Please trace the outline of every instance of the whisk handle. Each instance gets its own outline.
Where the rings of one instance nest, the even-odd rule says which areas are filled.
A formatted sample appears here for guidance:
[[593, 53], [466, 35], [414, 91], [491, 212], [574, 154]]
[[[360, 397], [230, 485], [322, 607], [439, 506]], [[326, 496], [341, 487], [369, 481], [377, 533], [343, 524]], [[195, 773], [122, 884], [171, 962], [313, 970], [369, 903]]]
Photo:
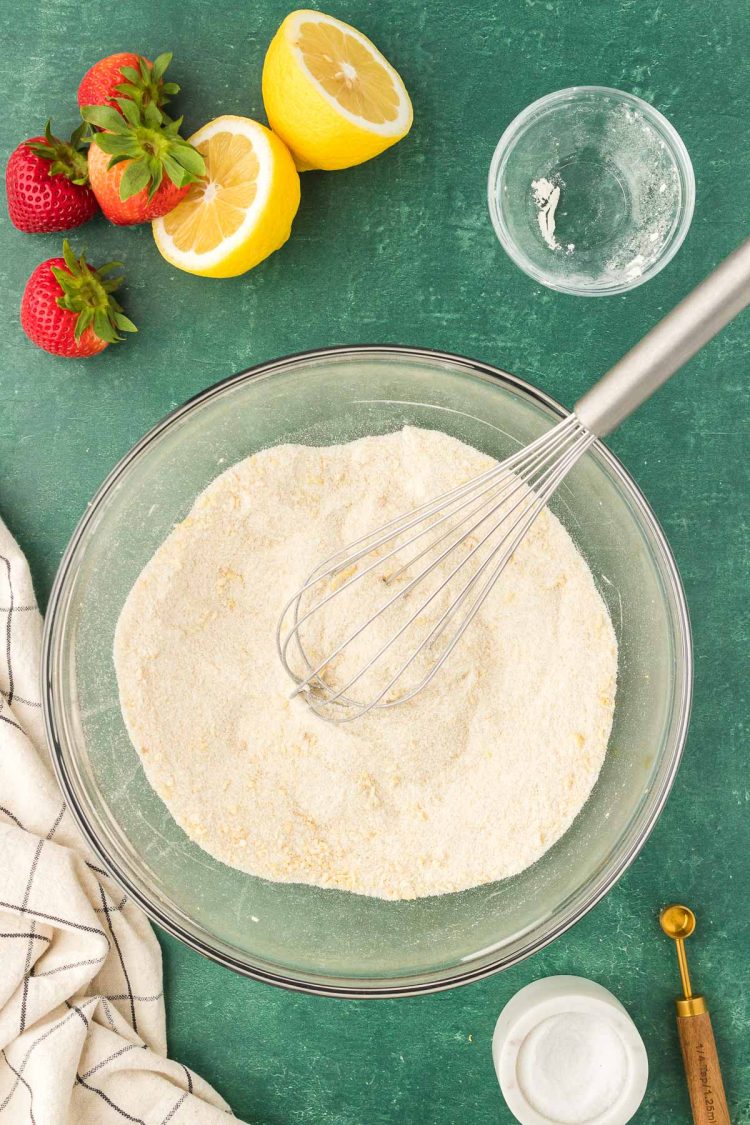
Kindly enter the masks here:
[[729, 256], [598, 381], [576, 404], [575, 412], [582, 425], [600, 438], [610, 433], [750, 303], [750, 238]]

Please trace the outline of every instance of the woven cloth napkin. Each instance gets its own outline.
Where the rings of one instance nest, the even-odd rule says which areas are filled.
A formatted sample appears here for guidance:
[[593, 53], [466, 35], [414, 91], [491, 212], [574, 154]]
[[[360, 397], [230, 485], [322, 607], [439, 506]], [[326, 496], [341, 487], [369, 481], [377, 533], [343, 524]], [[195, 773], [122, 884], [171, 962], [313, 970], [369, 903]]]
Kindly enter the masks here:
[[41, 624], [27, 563], [4, 524], [0, 520], [0, 1124], [22, 1122], [37, 1125], [82, 1125], [129, 1121], [142, 1125], [226, 1122], [232, 1111], [210, 1086], [184, 1066], [167, 1058], [160, 948], [144, 914], [129, 901], [87, 850], [62, 798], [51, 767], [39, 701]]

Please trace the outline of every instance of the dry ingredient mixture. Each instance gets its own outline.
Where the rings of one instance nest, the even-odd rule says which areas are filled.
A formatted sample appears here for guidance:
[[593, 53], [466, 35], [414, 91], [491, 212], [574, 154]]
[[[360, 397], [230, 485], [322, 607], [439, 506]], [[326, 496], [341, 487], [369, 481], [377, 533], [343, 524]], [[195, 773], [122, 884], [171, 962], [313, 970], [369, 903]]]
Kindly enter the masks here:
[[150, 782], [188, 836], [218, 860], [266, 879], [333, 887], [392, 900], [456, 891], [513, 875], [536, 861], [566, 831], [586, 800], [600, 771], [612, 723], [618, 652], [610, 619], [584, 560], [556, 517], [543, 511], [439, 677], [411, 702], [337, 727], [314, 715], [302, 698], [289, 699], [290, 685], [276, 654], [275, 631], [280, 609], [319, 559], [404, 510], [487, 469], [493, 461], [445, 434], [406, 427], [402, 432], [327, 448], [284, 446], [264, 450], [229, 469], [209, 485], [145, 567], [125, 603], [116, 631], [114, 655], [123, 715]]

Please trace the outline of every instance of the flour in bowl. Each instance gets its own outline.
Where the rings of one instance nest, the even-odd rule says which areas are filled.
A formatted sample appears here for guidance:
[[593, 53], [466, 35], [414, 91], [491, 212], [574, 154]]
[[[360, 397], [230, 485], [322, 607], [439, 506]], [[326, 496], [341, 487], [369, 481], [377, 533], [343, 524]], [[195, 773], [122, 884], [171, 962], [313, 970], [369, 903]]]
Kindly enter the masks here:
[[128, 596], [117, 626], [114, 653], [123, 716], [149, 781], [184, 831], [206, 851], [228, 865], [271, 880], [306, 883], [394, 900], [447, 893], [511, 876], [535, 862], [566, 831], [585, 802], [600, 772], [611, 728], [617, 673], [617, 646], [610, 618], [588, 567], [562, 525], [549, 511], [542, 512], [465, 636], [434, 681], [409, 703], [338, 726], [314, 715], [302, 698], [289, 699], [290, 685], [276, 654], [275, 626], [284, 603], [318, 561], [382, 522], [490, 468], [491, 459], [445, 434], [406, 427], [402, 432], [327, 448], [284, 446], [264, 450], [229, 469], [211, 483], [147, 564]]

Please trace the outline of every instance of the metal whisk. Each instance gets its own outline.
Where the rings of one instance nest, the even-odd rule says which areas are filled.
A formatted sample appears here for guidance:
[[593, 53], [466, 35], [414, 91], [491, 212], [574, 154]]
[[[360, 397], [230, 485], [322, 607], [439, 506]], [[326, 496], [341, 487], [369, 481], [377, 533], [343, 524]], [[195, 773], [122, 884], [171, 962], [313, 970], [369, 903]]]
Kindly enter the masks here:
[[[750, 303], [750, 238], [646, 335], [579, 400], [571, 414], [531, 444], [479, 476], [394, 519], [344, 547], [319, 564], [282, 610], [277, 632], [278, 653], [285, 669], [314, 711], [336, 722], [348, 722], [375, 708], [391, 708], [412, 699], [436, 676], [485, 602], [497, 580], [553, 493], [590, 445], [613, 430], [706, 343]], [[379, 583], [384, 593], [382, 604], [370, 614], [357, 613], [356, 585]], [[348, 598], [339, 632], [330, 640], [323, 616], [338, 607], [333, 599]], [[341, 662], [353, 656], [353, 667], [340, 671]], [[393, 619], [392, 631], [383, 629], [387, 618]], [[408, 680], [410, 670], [417, 673], [415, 683]]]

